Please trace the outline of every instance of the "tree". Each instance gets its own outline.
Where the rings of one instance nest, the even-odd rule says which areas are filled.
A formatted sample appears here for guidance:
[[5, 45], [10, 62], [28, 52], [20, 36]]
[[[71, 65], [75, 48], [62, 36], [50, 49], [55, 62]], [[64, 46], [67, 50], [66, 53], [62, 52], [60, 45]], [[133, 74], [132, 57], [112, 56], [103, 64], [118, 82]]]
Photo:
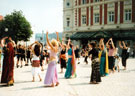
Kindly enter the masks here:
[[[4, 19], [5, 20], [0, 21], [0, 38], [7, 36], [13, 37], [12, 38], [15, 42], [23, 40], [26, 41], [28, 41], [31, 36], [33, 33], [31, 29], [31, 25], [30, 24], [23, 15], [22, 12], [23, 11], [16, 11], [12, 12], [12, 13], [5, 16]], [[5, 31], [5, 28], [8, 28], [8, 31]]]

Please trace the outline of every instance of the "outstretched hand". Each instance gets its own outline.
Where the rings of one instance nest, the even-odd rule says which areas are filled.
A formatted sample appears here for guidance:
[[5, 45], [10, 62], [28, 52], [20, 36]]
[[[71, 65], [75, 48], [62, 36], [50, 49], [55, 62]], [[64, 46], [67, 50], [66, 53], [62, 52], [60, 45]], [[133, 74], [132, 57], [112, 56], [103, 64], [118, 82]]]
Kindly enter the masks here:
[[48, 35], [48, 31], [47, 30], [46, 35]]
[[57, 35], [60, 33], [56, 32]]
[[102, 41], [105, 39], [103, 38], [99, 39]]
[[109, 39], [112, 41], [112, 38]]
[[69, 42], [72, 40], [68, 39], [68, 43]]

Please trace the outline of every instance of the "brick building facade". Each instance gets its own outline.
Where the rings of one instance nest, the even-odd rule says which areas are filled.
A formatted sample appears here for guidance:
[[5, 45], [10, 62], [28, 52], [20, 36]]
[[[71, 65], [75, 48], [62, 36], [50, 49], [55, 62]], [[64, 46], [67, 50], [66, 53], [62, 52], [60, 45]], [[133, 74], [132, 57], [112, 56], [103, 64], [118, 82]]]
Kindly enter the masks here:
[[99, 37], [103, 37], [105, 38], [113, 37], [117, 41], [119, 38], [120, 36], [120, 39], [128, 40], [132, 40], [131, 43], [134, 41], [135, 33], [135, 0], [63, 0], [63, 23], [64, 37], [73, 39], [75, 43], [79, 45], [82, 44], [87, 43], [91, 40], [95, 39], [99, 39]]

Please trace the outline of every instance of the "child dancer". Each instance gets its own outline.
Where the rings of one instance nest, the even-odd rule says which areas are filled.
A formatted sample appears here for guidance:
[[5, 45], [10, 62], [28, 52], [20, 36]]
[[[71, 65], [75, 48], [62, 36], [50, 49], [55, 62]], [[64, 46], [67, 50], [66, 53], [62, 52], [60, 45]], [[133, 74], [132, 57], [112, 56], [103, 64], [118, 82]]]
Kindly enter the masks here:
[[40, 74], [41, 73], [40, 66], [40, 58], [39, 58], [41, 51], [41, 47], [40, 43], [36, 42], [31, 45], [32, 48], [32, 45], [36, 44], [35, 45], [33, 51], [32, 49], [33, 54], [32, 63], [32, 72], [33, 78], [32, 82], [36, 81], [35, 80], [35, 76], [37, 73], [41, 82], [42, 80]]
[[115, 67], [118, 71], [119, 73], [120, 71], [119, 66], [120, 58], [118, 54], [115, 56]]

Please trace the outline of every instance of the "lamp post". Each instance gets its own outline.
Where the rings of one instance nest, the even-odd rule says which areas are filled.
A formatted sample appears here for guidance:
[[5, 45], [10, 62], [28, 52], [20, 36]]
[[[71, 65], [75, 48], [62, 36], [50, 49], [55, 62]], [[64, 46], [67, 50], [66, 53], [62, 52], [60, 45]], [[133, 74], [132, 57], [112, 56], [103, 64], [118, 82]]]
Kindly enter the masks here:
[[5, 28], [5, 32], [8, 32], [8, 28]]

